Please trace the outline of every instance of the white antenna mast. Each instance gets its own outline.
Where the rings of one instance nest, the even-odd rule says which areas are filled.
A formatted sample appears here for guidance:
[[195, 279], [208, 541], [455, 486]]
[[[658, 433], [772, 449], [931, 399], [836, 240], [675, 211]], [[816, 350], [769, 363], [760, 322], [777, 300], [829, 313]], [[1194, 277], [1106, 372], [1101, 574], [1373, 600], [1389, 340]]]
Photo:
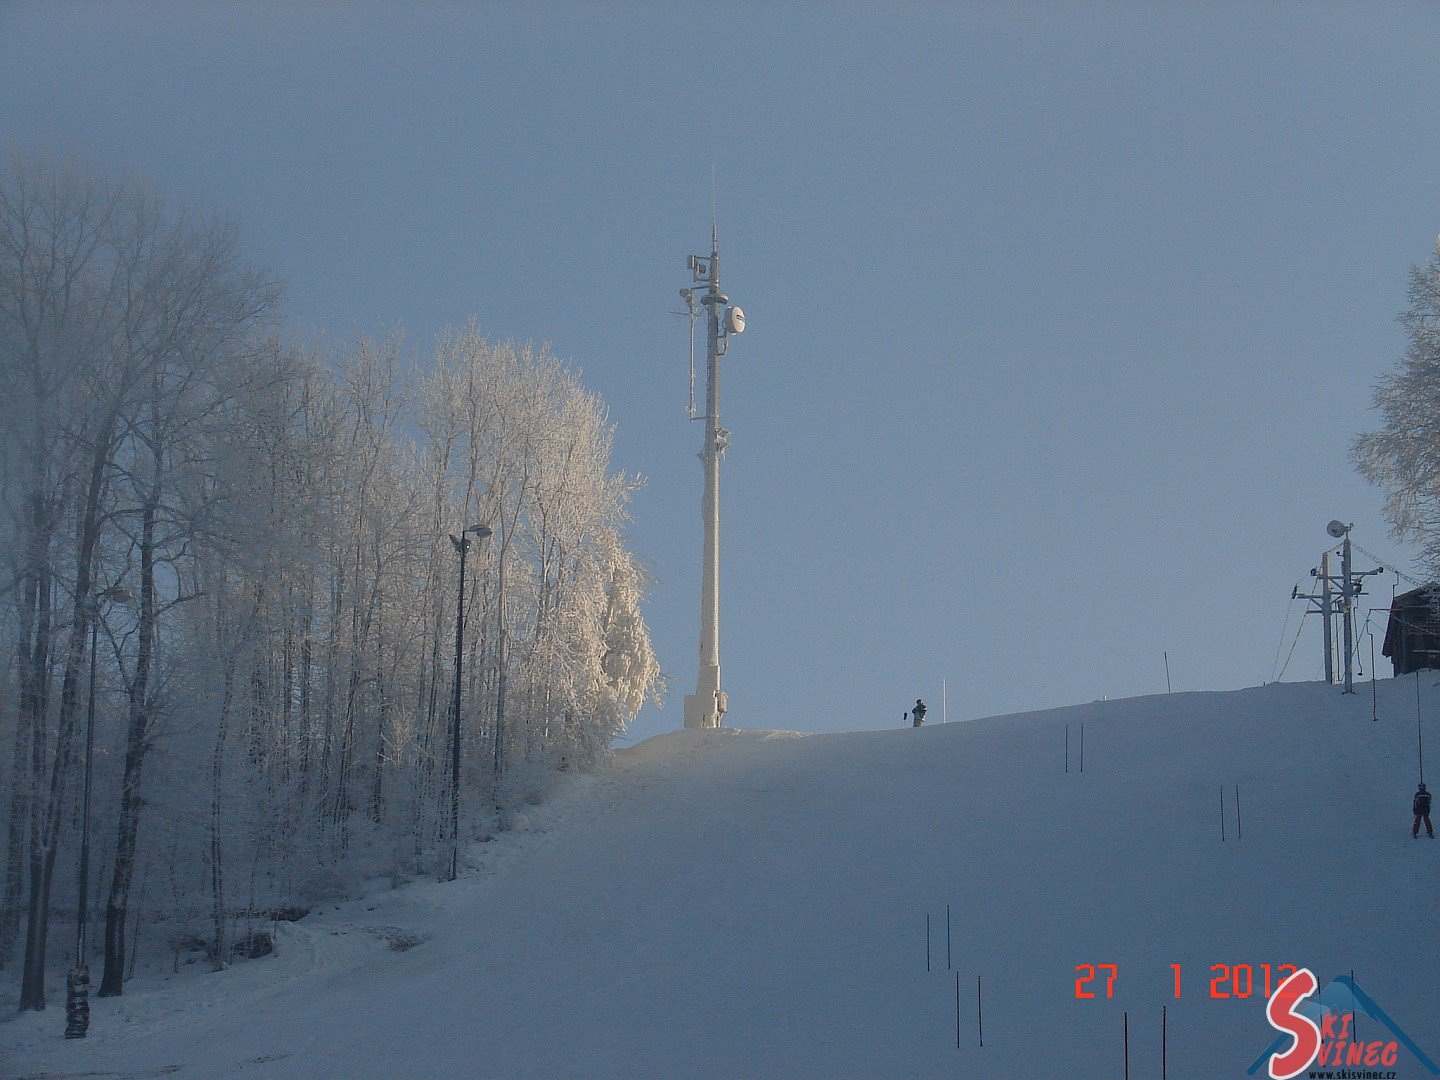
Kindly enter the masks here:
[[[706, 286], [699, 302], [707, 309], [707, 375], [704, 443], [700, 456], [704, 469], [704, 493], [702, 507], [704, 534], [699, 662], [695, 694], [685, 696], [684, 721], [687, 728], [719, 728], [728, 709], [728, 700], [721, 688], [718, 633], [719, 595], [719, 466], [731, 434], [719, 425], [719, 399], [718, 378], [719, 360], [727, 351], [729, 335], [742, 333], [746, 322], [742, 309], [730, 305], [727, 297], [720, 291], [717, 214], [712, 171], [712, 248], [708, 257], [691, 255], [688, 262], [693, 284]], [[680, 290], [688, 309], [692, 321], [691, 418], [696, 419], [694, 397], [693, 325], [697, 312], [694, 303], [694, 288]]]

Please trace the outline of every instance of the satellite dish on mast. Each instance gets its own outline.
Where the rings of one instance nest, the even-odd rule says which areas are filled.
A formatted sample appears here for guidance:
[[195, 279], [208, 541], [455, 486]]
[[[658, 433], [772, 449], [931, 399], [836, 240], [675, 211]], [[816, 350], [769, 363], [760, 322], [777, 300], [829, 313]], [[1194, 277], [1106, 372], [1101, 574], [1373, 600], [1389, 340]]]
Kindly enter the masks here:
[[745, 316], [743, 310], [737, 306], [731, 306], [726, 312], [726, 328], [728, 333], [739, 334], [743, 332], [745, 327]]
[[1332, 520], [1327, 527], [1328, 534], [1334, 538], [1343, 538], [1350, 530], [1351, 526], [1346, 524], [1339, 520]]

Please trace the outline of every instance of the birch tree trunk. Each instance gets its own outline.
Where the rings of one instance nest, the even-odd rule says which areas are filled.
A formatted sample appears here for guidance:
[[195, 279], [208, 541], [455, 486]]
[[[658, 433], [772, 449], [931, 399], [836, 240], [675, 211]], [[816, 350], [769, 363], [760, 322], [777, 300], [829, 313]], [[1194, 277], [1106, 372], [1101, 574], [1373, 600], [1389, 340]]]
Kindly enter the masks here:
[[123, 993], [127, 914], [129, 894], [133, 880], [142, 802], [141, 789], [143, 770], [149, 747], [149, 728], [151, 716], [151, 675], [154, 655], [156, 623], [155, 532], [161, 497], [163, 448], [157, 433], [151, 445], [153, 473], [142, 513], [140, 548], [140, 594], [135, 671], [129, 690], [129, 709], [115, 849], [115, 862], [106, 908], [104, 965], [99, 997], [119, 996]]

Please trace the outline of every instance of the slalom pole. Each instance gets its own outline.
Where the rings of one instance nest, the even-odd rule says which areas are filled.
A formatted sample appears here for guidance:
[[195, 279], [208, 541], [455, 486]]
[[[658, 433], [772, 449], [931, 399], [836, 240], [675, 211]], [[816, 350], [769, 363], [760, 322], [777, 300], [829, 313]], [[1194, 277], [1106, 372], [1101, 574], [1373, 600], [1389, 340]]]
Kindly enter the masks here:
[[977, 975], [977, 1028], [979, 1036], [979, 1046], [983, 1048], [983, 1012], [981, 992], [981, 977]]
[[1124, 1053], [1124, 1074], [1125, 1080], [1128, 1080], [1129, 1075], [1128, 1070], [1128, 1011], [1124, 1013], [1123, 1025]]
[[1222, 842], [1226, 842], [1225, 821], [1223, 794], [1223, 785], [1220, 786], [1220, 826], [1222, 837]]
[[930, 916], [927, 911], [925, 918], [925, 947], [926, 971], [930, 973], [931, 967], [930, 930]]
[[1372, 693], [1372, 722], [1378, 722], [1378, 689], [1377, 684], [1378, 674], [1376, 669], [1375, 652], [1375, 636], [1372, 628], [1370, 632], [1371, 657], [1372, 667], [1371, 673]]
[[[1358, 1036], [1358, 1010], [1352, 1014], [1352, 1029], [1351, 1042], [1358, 1045], [1361, 1041]], [[1352, 987], [1354, 985], [1355, 977], [1355, 973], [1353, 968], [1350, 973]]]
[[1243, 839], [1240, 803], [1240, 790], [1238, 784], [1235, 785], [1236, 808], [1236, 818], [1237, 840]]
[[952, 966], [951, 961], [951, 919], [950, 904], [947, 903], [946, 908], [947, 960], [947, 970], [950, 970]]
[[1085, 742], [1084, 738], [1085, 726], [1083, 721], [1080, 722], [1080, 760], [1079, 764], [1080, 768], [1080, 772], [1084, 772], [1084, 746]]
[[1163, 653], [1164, 657], [1167, 686], [1167, 695], [1172, 693], [1171, 679], [1169, 666], [1168, 663], [1168, 650]]
[[955, 1010], [956, 1032], [956, 1048], [960, 1050], [961, 1042], [960, 1022], [961, 1012], [961, 997], [960, 974], [957, 970], [955, 974]]
[[1168, 1046], [1168, 1006], [1162, 1006], [1162, 1080], [1167, 1080], [1168, 1074], [1167, 1054]]
[[1069, 726], [1068, 723], [1065, 727], [1065, 772], [1069, 774]]

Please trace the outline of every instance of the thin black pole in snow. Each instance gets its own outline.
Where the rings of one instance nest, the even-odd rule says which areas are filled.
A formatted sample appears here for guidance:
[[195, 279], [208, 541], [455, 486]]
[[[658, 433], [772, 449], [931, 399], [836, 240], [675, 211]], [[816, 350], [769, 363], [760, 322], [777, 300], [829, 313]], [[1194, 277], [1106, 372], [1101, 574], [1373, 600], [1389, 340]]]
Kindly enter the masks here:
[[1236, 818], [1237, 840], [1243, 839], [1240, 803], [1240, 790], [1237, 783], [1235, 786], [1236, 808]]
[[956, 1032], [956, 1048], [960, 1050], [961, 1042], [960, 1024], [961, 1008], [961, 999], [960, 974], [957, 970], [955, 974], [955, 1010]]
[[1079, 767], [1079, 771], [1083, 773], [1084, 769], [1084, 747], [1085, 743], [1084, 736], [1085, 728], [1083, 720], [1080, 724], [1080, 744], [1079, 748], [1080, 754]]
[[[1358, 1010], [1352, 1014], [1352, 1029], [1351, 1040], [1353, 1045], [1363, 1045], [1358, 1035]], [[1352, 969], [1350, 973], [1352, 987], [1354, 984], [1354, 970]]]
[[1378, 722], [1378, 689], [1377, 685], [1378, 675], [1375, 658], [1375, 636], [1372, 629], [1370, 635], [1371, 657], [1372, 667], [1371, 671], [1372, 677], [1372, 722]]
[[947, 970], [950, 970], [952, 966], [951, 961], [951, 921], [950, 904], [946, 905], [947, 966]]
[[1168, 651], [1164, 652], [1166, 678], [1167, 682], [1167, 694], [1172, 693], [1170, 671], [1168, 663]]
[[979, 1046], [983, 1048], [983, 1010], [981, 992], [981, 977], [977, 975], [977, 1027], [979, 1038]]
[[1125, 1080], [1128, 1080], [1128, 1011], [1124, 1013], [1124, 1036], [1124, 1074]]
[[1223, 785], [1220, 786], [1220, 826], [1222, 837], [1222, 842], [1226, 841], [1224, 804], [1223, 793]]
[[1067, 723], [1065, 727], [1065, 771], [1068, 775], [1069, 769], [1069, 727]]
[[1423, 750], [1423, 729], [1421, 721], [1420, 672], [1416, 670], [1416, 697], [1417, 719], [1417, 742], [1420, 782], [1424, 783]]
[[1167, 1080], [1168, 1076], [1168, 1065], [1167, 1061], [1168, 1051], [1168, 1006], [1162, 1006], [1162, 1080]]
[[930, 943], [930, 916], [927, 911], [925, 918], [925, 947], [926, 969], [927, 973], [931, 970]]

